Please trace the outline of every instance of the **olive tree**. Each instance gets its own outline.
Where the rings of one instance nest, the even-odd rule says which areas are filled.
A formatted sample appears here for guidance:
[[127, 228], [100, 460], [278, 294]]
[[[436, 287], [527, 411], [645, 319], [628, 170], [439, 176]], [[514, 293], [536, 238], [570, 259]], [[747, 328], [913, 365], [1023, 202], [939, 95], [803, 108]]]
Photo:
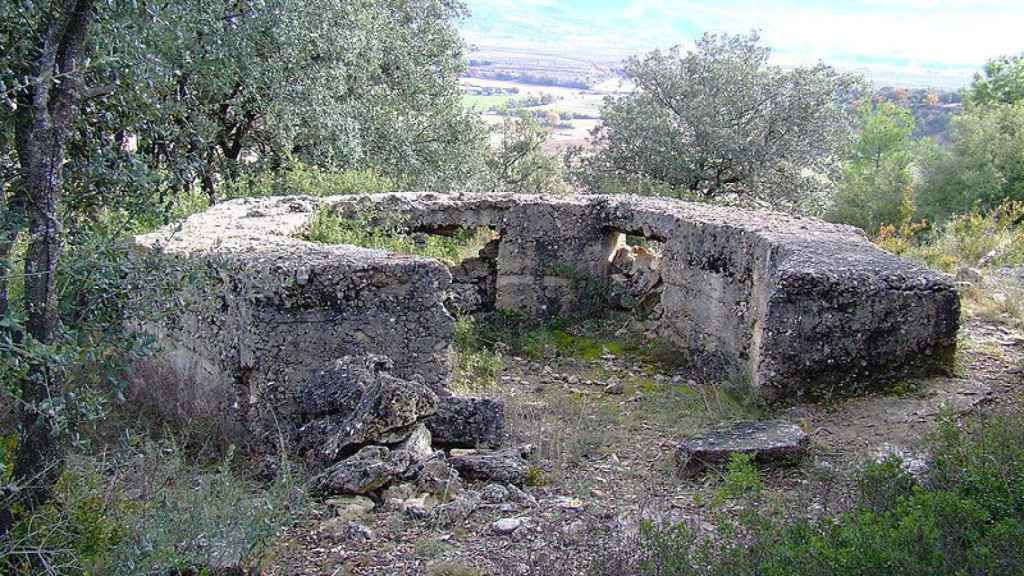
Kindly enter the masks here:
[[469, 178], [479, 165], [483, 131], [469, 111], [462, 109], [457, 79], [463, 65], [463, 47], [455, 26], [466, 10], [455, 0], [253, 0], [248, 2], [187, 0], [179, 2], [137, 4], [129, 16], [134, 28], [111, 53], [126, 62], [125, 73], [151, 104], [153, 115], [136, 128], [141, 149], [158, 165], [169, 170], [184, 187], [196, 180], [213, 200], [218, 180], [233, 177], [247, 167], [272, 168], [291, 157], [325, 168], [376, 168], [407, 186], [442, 189]]
[[[14, 330], [7, 322], [7, 279], [12, 271], [0, 268], [0, 321], [0, 343], [6, 351], [12, 348], [44, 347], [52, 343], [58, 329], [56, 275], [63, 248], [61, 212], [67, 144], [82, 101], [89, 96], [90, 88], [83, 80], [83, 70], [89, 57], [90, 33], [96, 14], [95, 0], [53, 0], [46, 2], [25, 1], [6, 3], [0, 11], [0, 36], [5, 57], [0, 72], [0, 83], [4, 107], [0, 115], [0, 130], [5, 131], [4, 143], [13, 166], [13, 179], [4, 186], [0, 206], [0, 258], [5, 262], [18, 237], [27, 231], [23, 297], [26, 316], [24, 328]], [[31, 362], [15, 383], [4, 382], [18, 388], [17, 418], [20, 428], [13, 472], [15, 481], [23, 486], [19, 501], [29, 510], [47, 499], [50, 487], [60, 473], [62, 458], [57, 433], [63, 383], [59, 372], [51, 371], [45, 362]], [[0, 510], [0, 538], [11, 528], [10, 508]]]
[[543, 149], [550, 135], [550, 129], [543, 127], [528, 109], [507, 110], [502, 124], [497, 130], [498, 141], [487, 156], [486, 163], [491, 175], [490, 190], [495, 191], [539, 194], [548, 193], [565, 193], [567, 188], [562, 175], [562, 166], [556, 157], [548, 153]]
[[626, 96], [607, 99], [602, 110], [603, 123], [593, 133], [596, 152], [582, 162], [584, 182], [594, 190], [625, 181], [671, 193], [709, 199], [731, 194], [787, 207], [804, 207], [827, 196], [840, 173], [840, 153], [848, 141], [857, 117], [853, 103], [862, 90], [859, 77], [841, 73], [823, 64], [785, 69], [769, 63], [770, 50], [760, 45], [757, 33], [736, 36], [707, 34], [686, 54], [678, 47], [628, 59], [624, 72], [637, 88]]

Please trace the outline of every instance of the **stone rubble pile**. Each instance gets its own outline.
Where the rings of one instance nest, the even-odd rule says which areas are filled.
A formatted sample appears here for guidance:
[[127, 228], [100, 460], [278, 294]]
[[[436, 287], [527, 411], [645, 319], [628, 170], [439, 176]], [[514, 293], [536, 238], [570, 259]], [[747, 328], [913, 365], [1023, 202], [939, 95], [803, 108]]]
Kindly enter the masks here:
[[610, 278], [612, 284], [620, 290], [620, 296], [616, 304], [623, 308], [636, 311], [651, 319], [656, 319], [660, 312], [659, 307], [663, 285], [661, 273], [662, 259], [659, 254], [643, 246], [630, 246], [626, 245], [619, 248], [612, 257], [611, 263], [612, 271]]
[[[346, 496], [338, 501], [340, 530], [349, 530], [351, 517], [370, 511], [378, 503], [417, 518], [433, 518], [441, 522], [455, 522], [471, 513], [484, 500], [503, 499], [528, 480], [530, 447], [498, 449], [504, 437], [504, 404], [498, 400], [440, 395], [419, 381], [399, 378], [389, 373], [394, 364], [386, 357], [371, 354], [355, 357], [343, 357], [324, 369], [314, 371], [304, 386], [300, 387], [303, 411], [310, 420], [298, 430], [300, 451], [314, 467], [321, 470], [313, 482], [319, 494]], [[465, 488], [465, 481], [496, 483], [482, 494]]]

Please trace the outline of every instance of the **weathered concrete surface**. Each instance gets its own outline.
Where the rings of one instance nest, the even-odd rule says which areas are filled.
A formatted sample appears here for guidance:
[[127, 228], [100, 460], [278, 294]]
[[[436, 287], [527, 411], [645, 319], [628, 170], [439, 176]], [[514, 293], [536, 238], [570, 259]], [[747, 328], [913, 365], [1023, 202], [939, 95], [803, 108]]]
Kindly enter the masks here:
[[[288, 432], [305, 419], [301, 390], [315, 371], [329, 368], [337, 358], [373, 354], [391, 359], [395, 377], [419, 381], [442, 393], [450, 371], [448, 352], [454, 329], [453, 320], [441, 303], [451, 277], [445, 266], [436, 261], [347, 246], [321, 246], [296, 239], [320, 203], [309, 197], [242, 199], [224, 203], [175, 225], [135, 239], [146, 272], [136, 275], [138, 297], [133, 308], [143, 329], [156, 337], [161, 351], [137, 371], [136, 392], [183, 418], [207, 419], [218, 424], [223, 431], [276, 447], [279, 431]], [[317, 402], [307, 393], [307, 409]]]
[[[207, 416], [235, 426], [238, 431], [270, 442], [282, 424], [304, 424], [300, 389], [314, 372], [345, 356], [379, 355], [392, 359], [395, 377], [422, 381], [443, 398], [449, 373], [448, 354], [454, 322], [446, 309], [453, 273], [438, 261], [353, 247], [316, 245], [296, 238], [319, 208], [400, 218], [411, 231], [444, 232], [460, 227], [490, 226], [500, 237], [483, 255], [453, 272], [466, 294], [479, 296], [480, 304], [542, 317], [588, 310], [594, 283], [612, 282], [625, 233], [662, 241], [660, 258], [622, 277], [643, 296], [652, 327], [700, 368], [718, 376], [746, 380], [769, 401], [795, 402], [805, 396], [853, 392], [889, 378], [945, 366], [954, 352], [960, 303], [951, 279], [877, 249], [856, 229], [788, 215], [631, 196], [587, 196], [443, 195], [410, 193], [319, 198], [295, 197], [238, 200], [221, 204], [182, 223], [136, 239], [140, 251], [167, 280], [191, 279], [168, 292], [140, 279], [138, 309], [147, 311], [143, 326], [161, 342], [163, 352], [148, 372], [162, 377], [143, 386], [187, 416]], [[619, 268], [630, 259], [620, 254]]]
[[663, 241], [658, 279], [644, 278], [644, 282], [660, 282], [652, 317], [658, 332], [692, 357], [693, 364], [712, 373], [748, 380], [770, 401], [796, 402], [800, 397], [855, 393], [879, 381], [947, 366], [955, 349], [960, 299], [950, 278], [878, 249], [858, 229], [784, 214], [632, 196], [569, 196], [391, 194], [327, 198], [324, 203], [343, 213], [375, 209], [391, 218], [400, 215], [411, 229], [428, 231], [488, 225], [499, 233], [495, 306], [541, 316], [563, 314], [587, 306], [582, 278], [609, 279], [615, 271], [610, 262], [622, 246], [622, 233]]

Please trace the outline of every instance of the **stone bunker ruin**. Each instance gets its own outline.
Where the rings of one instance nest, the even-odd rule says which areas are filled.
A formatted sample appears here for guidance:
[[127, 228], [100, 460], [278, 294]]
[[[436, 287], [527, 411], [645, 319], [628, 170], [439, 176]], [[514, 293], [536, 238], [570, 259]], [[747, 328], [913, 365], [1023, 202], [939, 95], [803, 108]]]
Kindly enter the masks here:
[[[377, 356], [389, 359], [395, 377], [420, 383], [444, 399], [455, 320], [446, 305], [470, 311], [492, 308], [543, 318], [569, 314], [586, 304], [582, 292], [589, 281], [618, 286], [663, 341], [687, 356], [695, 368], [712, 375], [744, 378], [769, 402], [790, 403], [829, 393], [852, 394], [895, 377], [932, 371], [948, 366], [956, 345], [960, 301], [951, 278], [877, 249], [858, 229], [785, 214], [631, 196], [533, 196], [523, 195], [399, 193], [326, 197], [284, 197], [232, 200], [135, 240], [150, 276], [139, 275], [139, 308], [148, 311], [142, 325], [160, 344], [160, 352], [148, 370], [156, 372], [181, 415], [218, 417], [251, 434], [267, 417], [304, 420], [302, 394], [313, 373], [344, 357]], [[349, 246], [319, 245], [298, 238], [321, 208], [344, 214], [373, 213], [399, 219], [410, 232], [445, 235], [460, 228], [488, 227], [497, 237], [480, 254], [451, 270], [438, 260]], [[660, 251], [626, 247], [627, 236], [658, 244]], [[188, 277], [175, 289], [159, 291], [157, 284]]]

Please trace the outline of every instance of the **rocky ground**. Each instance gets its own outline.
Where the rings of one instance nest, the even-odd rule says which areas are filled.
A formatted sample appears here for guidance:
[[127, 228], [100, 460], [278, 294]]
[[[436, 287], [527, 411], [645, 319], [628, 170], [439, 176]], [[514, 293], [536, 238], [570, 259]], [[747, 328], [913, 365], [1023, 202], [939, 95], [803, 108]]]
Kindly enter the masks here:
[[471, 504], [454, 518], [428, 513], [431, 501], [416, 501], [414, 488], [390, 501], [343, 498], [318, 501], [314, 515], [284, 535], [267, 570], [269, 574], [354, 575], [430, 574], [434, 575], [583, 574], [615, 543], [625, 539], [641, 517], [686, 520], [713, 529], [708, 521], [723, 471], [717, 468], [685, 480], [677, 474], [673, 453], [680, 440], [722, 421], [771, 417], [797, 424], [810, 436], [810, 451], [799, 465], [764, 469], [766, 491], [790, 499], [799, 499], [812, 513], [841, 505], [844, 478], [867, 458], [896, 451], [912, 463], [923, 448], [923, 439], [943, 413], [964, 414], [1019, 400], [1024, 383], [1024, 335], [1014, 323], [972, 316], [965, 320], [955, 374], [900, 383], [887, 393], [819, 404], [803, 405], [768, 413], [736, 384], [696, 382], [662, 362], [611, 350], [591, 359], [560, 353], [536, 359], [509, 357], [495, 386], [484, 393], [506, 400], [510, 446], [532, 445], [527, 474], [521, 490], [513, 485], [469, 481], [460, 489], [471, 495]]

